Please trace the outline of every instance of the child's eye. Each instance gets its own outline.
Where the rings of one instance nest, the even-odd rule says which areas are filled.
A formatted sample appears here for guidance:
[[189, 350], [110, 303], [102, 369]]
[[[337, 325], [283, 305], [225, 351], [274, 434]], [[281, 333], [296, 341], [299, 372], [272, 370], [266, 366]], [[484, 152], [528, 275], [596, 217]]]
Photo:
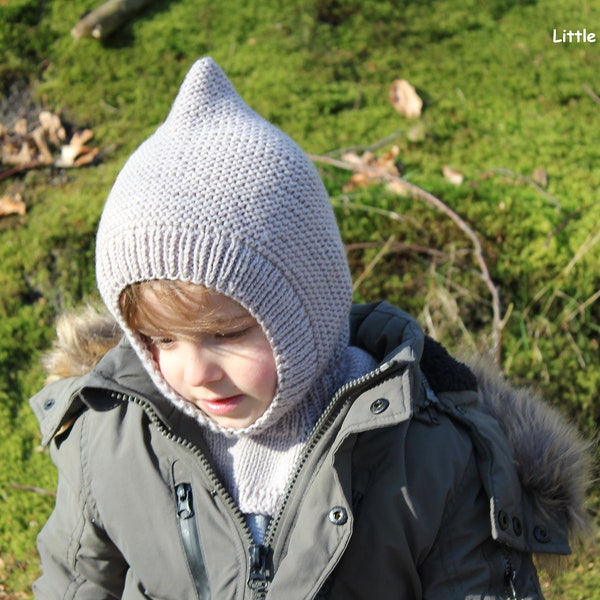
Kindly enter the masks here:
[[221, 340], [235, 340], [240, 338], [244, 336], [248, 332], [250, 328], [244, 328], [244, 329], [229, 331], [222, 332], [218, 332], [214, 334], [216, 339]]
[[148, 341], [149, 345], [158, 348], [168, 348], [172, 346], [176, 341], [172, 338], [161, 336], [149, 336]]

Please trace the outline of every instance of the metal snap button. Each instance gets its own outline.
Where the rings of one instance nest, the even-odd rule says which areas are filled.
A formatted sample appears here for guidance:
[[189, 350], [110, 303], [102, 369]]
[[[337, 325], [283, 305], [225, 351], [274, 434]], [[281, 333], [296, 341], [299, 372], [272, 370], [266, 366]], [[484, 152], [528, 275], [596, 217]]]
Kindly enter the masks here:
[[384, 398], [379, 398], [371, 403], [370, 409], [373, 414], [380, 414], [384, 412], [389, 406], [389, 401]]
[[517, 517], [513, 517], [513, 530], [516, 536], [521, 536], [522, 532], [522, 526], [521, 522]]
[[533, 532], [535, 539], [539, 542], [543, 544], [547, 544], [552, 540], [551, 536], [546, 529], [540, 526], [535, 526]]
[[55, 404], [55, 399], [51, 398], [50, 398], [46, 400], [43, 405], [44, 410], [49, 410], [53, 408]]
[[508, 516], [505, 511], [501, 510], [498, 513], [498, 523], [500, 528], [504, 531], [508, 528], [509, 524], [509, 520]]
[[330, 522], [336, 525], [342, 525], [346, 523], [348, 519], [348, 515], [346, 509], [340, 506], [337, 506], [332, 508], [329, 512], [328, 517]]

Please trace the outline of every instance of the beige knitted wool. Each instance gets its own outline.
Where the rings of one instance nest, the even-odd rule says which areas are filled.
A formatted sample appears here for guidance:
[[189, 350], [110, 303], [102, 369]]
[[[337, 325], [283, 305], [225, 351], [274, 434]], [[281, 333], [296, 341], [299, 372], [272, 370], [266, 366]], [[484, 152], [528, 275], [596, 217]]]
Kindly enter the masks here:
[[[348, 316], [352, 292], [346, 257], [327, 192], [310, 160], [294, 141], [247, 106], [217, 64], [206, 57], [196, 62], [186, 77], [165, 122], [130, 157], [117, 178], [104, 208], [97, 236], [96, 260], [98, 287], [108, 308], [119, 321], [157, 386], [179, 408], [193, 415], [207, 430], [207, 438], [215, 459], [232, 487], [254, 487], [248, 476], [257, 462], [274, 460], [280, 465], [267, 468], [286, 472], [324, 405], [342, 379], [348, 336]], [[273, 349], [279, 382], [272, 405], [253, 425], [241, 430], [224, 430], [173, 391], [164, 380], [138, 335], [127, 328], [119, 312], [118, 297], [128, 284], [153, 279], [174, 279], [197, 283], [230, 296], [244, 306], [261, 324]], [[270, 501], [259, 502], [271, 509], [276, 492], [273, 488]]]

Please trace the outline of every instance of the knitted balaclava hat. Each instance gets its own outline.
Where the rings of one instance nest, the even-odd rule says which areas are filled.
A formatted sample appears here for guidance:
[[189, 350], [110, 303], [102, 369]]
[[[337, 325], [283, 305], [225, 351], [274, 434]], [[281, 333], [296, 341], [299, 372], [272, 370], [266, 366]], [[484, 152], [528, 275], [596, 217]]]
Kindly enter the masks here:
[[[318, 173], [304, 152], [287, 136], [247, 106], [215, 62], [206, 57], [196, 62], [187, 76], [165, 122], [130, 157], [117, 178], [104, 208], [97, 236], [96, 262], [98, 286], [106, 305], [120, 323], [156, 384], [165, 394], [187, 411], [194, 411], [166, 385], [139, 336], [128, 328], [120, 314], [118, 298], [124, 288], [132, 283], [156, 279], [182, 280], [203, 285], [238, 301], [260, 322], [274, 351], [278, 378], [276, 397], [268, 410], [247, 432], [258, 429], [266, 423], [270, 425], [320, 386], [335, 387], [340, 360], [347, 346], [347, 322], [351, 296], [351, 282], [345, 254], [329, 199]], [[218, 426], [199, 415], [199, 420], [218, 430]]]

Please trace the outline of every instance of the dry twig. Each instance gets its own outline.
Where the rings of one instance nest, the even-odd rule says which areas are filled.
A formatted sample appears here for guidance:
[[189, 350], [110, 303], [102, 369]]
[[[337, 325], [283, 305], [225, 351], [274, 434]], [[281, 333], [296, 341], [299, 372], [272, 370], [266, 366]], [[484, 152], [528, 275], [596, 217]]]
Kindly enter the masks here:
[[582, 86], [584, 90], [596, 103], [600, 103], [600, 96], [597, 95], [591, 88], [588, 84], [583, 84], [583, 86]]
[[511, 177], [530, 185], [539, 192], [539, 193], [553, 204], [560, 210], [562, 209], [561, 203], [559, 199], [545, 191], [535, 180], [529, 177], [512, 171], [508, 169], [500, 168], [496, 168], [486, 172], [489, 174], [496, 174]]
[[56, 492], [52, 490], [48, 490], [40, 487], [24, 485], [13, 482], [9, 482], [9, 486], [14, 489], [33, 492], [37, 494], [44, 495], [48, 495], [56, 498]]
[[150, 0], [109, 0], [94, 10], [88, 13], [72, 28], [71, 33], [75, 39], [86, 38], [94, 38], [100, 40], [105, 39], [114, 31], [120, 27], [136, 13], [148, 4]]
[[407, 196], [426, 203], [451, 219], [457, 226], [470, 240], [473, 246], [474, 256], [481, 273], [481, 277], [489, 291], [492, 299], [492, 340], [493, 350], [496, 361], [500, 363], [500, 353], [502, 324], [499, 292], [492, 280], [483, 253], [483, 248], [477, 235], [474, 231], [462, 218], [439, 199], [432, 194], [396, 175], [391, 174], [382, 169], [337, 159], [327, 156], [312, 155], [311, 158], [314, 162], [326, 164], [342, 169], [362, 173], [374, 181], [386, 183], [391, 190], [398, 194]]
[[386, 242], [371, 262], [366, 266], [364, 270], [359, 276], [356, 280], [353, 285], [353, 290], [355, 291], [359, 289], [363, 282], [372, 272], [375, 268], [377, 264], [385, 255], [389, 250], [391, 246], [395, 240], [395, 236], [393, 234]]

